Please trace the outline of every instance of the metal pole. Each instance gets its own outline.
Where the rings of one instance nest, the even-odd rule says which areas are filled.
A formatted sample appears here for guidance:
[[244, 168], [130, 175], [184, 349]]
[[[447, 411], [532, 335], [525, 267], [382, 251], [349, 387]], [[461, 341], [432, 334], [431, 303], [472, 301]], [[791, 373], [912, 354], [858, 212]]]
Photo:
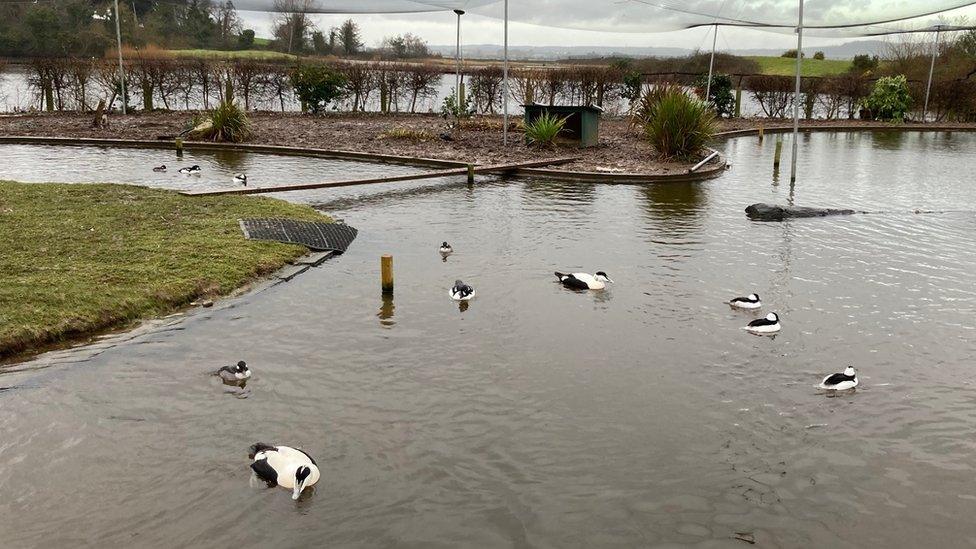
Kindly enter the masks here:
[[465, 11], [457, 9], [453, 11], [457, 16], [457, 27], [456, 50], [456, 86], [455, 84], [456, 104], [459, 113], [461, 108], [461, 93], [460, 89], [461, 75], [460, 77], [461, 71], [460, 43], [461, 37], [461, 16]]
[[791, 166], [791, 183], [796, 180], [796, 171], [798, 148], [799, 115], [800, 107], [801, 72], [802, 62], [802, 46], [803, 14], [804, 0], [799, 0], [799, 5], [797, 35], [796, 68], [794, 102], [794, 115], [793, 136]]
[[508, 0], [504, 0], [504, 49], [503, 80], [503, 91], [504, 95], [503, 100], [504, 119], [503, 124], [503, 144], [507, 146], [508, 142], [508, 126], [509, 110], [508, 100], [510, 92], [509, 87], [509, 73], [508, 44]]
[[122, 47], [120, 27], [120, 16], [118, 0], [115, 0], [114, 5], [115, 9], [117, 44], [120, 74], [121, 84], [121, 91], [122, 95], [121, 99], [122, 105], [122, 111], [123, 115], [127, 114], [126, 109], [126, 92], [125, 77], [123, 65]]
[[713, 44], [710, 61], [706, 88], [705, 99], [706, 103], [709, 102], [710, 93], [710, 89], [712, 81], [713, 69], [716, 49], [717, 33], [718, 25], [714, 24]]
[[939, 38], [941, 30], [941, 26], [937, 26], [935, 41], [932, 54], [925, 99], [922, 116], [922, 122], [926, 121], [927, 113], [934, 70], [934, 67], [938, 51]]

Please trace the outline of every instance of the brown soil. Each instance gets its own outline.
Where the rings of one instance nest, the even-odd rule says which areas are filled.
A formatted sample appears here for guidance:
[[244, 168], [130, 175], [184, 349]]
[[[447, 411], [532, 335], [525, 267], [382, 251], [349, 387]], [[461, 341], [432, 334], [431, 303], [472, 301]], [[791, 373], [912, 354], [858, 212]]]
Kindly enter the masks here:
[[[557, 167], [564, 170], [613, 173], [662, 174], [686, 172], [690, 163], [658, 162], [654, 151], [623, 118], [607, 118], [601, 121], [600, 146], [584, 149], [568, 146], [546, 149], [527, 146], [512, 121], [508, 147], [503, 145], [501, 116], [483, 116], [469, 120], [458, 138], [448, 141], [441, 138], [446, 132], [444, 122], [439, 116], [427, 114], [332, 113], [316, 117], [291, 113], [262, 113], [252, 113], [255, 134], [253, 143], [376, 153], [459, 161], [478, 164], [496, 164], [579, 155], [579, 160]], [[174, 136], [186, 127], [191, 116], [188, 112], [109, 116], [109, 128], [95, 129], [91, 128], [91, 115], [60, 113], [0, 116], [0, 136], [46, 136], [154, 140], [162, 136]], [[768, 129], [792, 126], [790, 120], [758, 119], [721, 120], [720, 131], [748, 129], [762, 125]], [[802, 126], [894, 127], [890, 124], [853, 120], [816, 120], [802, 122]], [[421, 138], [385, 137], [383, 133], [397, 129], [410, 130]], [[944, 124], [945, 128], [976, 129], [975, 124]]]

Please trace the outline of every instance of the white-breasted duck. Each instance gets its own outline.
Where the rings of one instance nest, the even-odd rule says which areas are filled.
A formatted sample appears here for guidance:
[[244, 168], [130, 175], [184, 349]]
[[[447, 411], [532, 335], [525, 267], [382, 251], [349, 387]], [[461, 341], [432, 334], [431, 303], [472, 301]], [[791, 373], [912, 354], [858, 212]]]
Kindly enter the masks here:
[[241, 185], [245, 186], [247, 185], [247, 181], [248, 179], [246, 174], [242, 173], [237, 173], [233, 178], [234, 182]]
[[855, 370], [852, 366], [848, 366], [844, 372], [831, 374], [825, 377], [819, 386], [822, 389], [840, 391], [852, 389], [856, 387], [859, 382]]
[[179, 173], [189, 175], [199, 175], [202, 171], [199, 165], [195, 165], [188, 167], [184, 167], [179, 170]]
[[770, 313], [763, 318], [755, 320], [749, 323], [744, 329], [755, 334], [773, 334], [779, 332], [781, 328], [779, 318], [777, 313]]
[[239, 361], [236, 365], [230, 366], [225, 366], [213, 373], [220, 377], [223, 381], [230, 382], [237, 382], [246, 380], [251, 377], [251, 372], [250, 370], [244, 361]]
[[749, 309], [757, 309], [762, 307], [762, 304], [758, 294], [753, 293], [743, 297], [736, 297], [730, 300], [728, 303], [732, 308]]
[[593, 275], [586, 273], [574, 273], [566, 274], [558, 272], [554, 273], [558, 280], [566, 287], [579, 290], [601, 290], [605, 288], [607, 283], [614, 283], [604, 271], [598, 271]]
[[474, 288], [460, 280], [456, 280], [450, 291], [450, 297], [457, 301], [467, 301], [473, 299], [475, 296], [475, 292]]
[[258, 477], [270, 486], [279, 486], [292, 490], [292, 499], [297, 500], [305, 489], [317, 483], [320, 477], [320, 472], [314, 459], [308, 454], [302, 450], [286, 446], [277, 446], [258, 442], [251, 446], [249, 452], [249, 458], [252, 459], [251, 468]]
[[454, 250], [449, 243], [444, 241], [439, 249], [439, 253], [440, 253], [442, 257], [446, 257], [452, 254]]

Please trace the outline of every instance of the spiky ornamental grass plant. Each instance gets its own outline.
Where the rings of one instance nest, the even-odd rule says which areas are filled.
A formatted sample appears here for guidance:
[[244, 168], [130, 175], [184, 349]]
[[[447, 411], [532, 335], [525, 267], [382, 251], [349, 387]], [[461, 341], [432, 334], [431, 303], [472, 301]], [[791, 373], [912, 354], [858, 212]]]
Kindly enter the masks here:
[[534, 120], [526, 124], [524, 129], [528, 144], [540, 147], [554, 146], [557, 135], [564, 129], [567, 119], [556, 116], [549, 113], [544, 113]]
[[649, 115], [643, 127], [645, 136], [658, 152], [662, 160], [686, 160], [691, 159], [705, 148], [708, 141], [714, 136], [716, 129], [715, 113], [708, 104], [692, 96], [680, 89], [670, 89], [660, 94], [656, 101], [649, 106]]
[[252, 126], [246, 111], [232, 101], [224, 101], [208, 114], [204, 121], [210, 123], [200, 131], [201, 137], [217, 142], [221, 141], [239, 143], [245, 141], [253, 135]]

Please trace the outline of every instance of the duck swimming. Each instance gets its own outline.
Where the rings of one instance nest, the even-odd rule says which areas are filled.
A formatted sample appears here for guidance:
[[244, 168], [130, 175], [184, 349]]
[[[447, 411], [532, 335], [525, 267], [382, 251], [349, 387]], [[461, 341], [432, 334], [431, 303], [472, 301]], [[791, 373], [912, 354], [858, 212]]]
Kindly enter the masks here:
[[757, 309], [762, 307], [761, 301], [758, 295], [753, 293], [745, 297], [736, 297], [730, 300], [728, 303], [732, 308], [749, 309]]
[[439, 248], [439, 252], [441, 256], [445, 258], [453, 253], [453, 249], [451, 245], [449, 245], [446, 241], [441, 244], [443, 245]]
[[292, 490], [292, 499], [297, 501], [303, 490], [316, 484], [320, 477], [320, 472], [313, 458], [304, 451], [286, 446], [275, 446], [259, 442], [251, 446], [249, 452], [249, 457], [252, 461], [251, 468], [260, 479], [273, 486], [280, 486]]
[[770, 313], [765, 317], [751, 322], [743, 329], [756, 334], [773, 334], [780, 331], [781, 327], [777, 313]]
[[843, 373], [836, 373], [826, 376], [818, 387], [823, 389], [840, 391], [852, 389], [858, 385], [858, 380], [855, 369], [851, 366], [848, 366]]
[[464, 283], [460, 280], [456, 280], [454, 286], [451, 288], [450, 293], [451, 298], [457, 301], [468, 301], [475, 297], [475, 290], [470, 286]]
[[235, 183], [241, 184], [244, 186], [248, 185], [247, 184], [247, 175], [242, 173], [240, 173], [235, 175], [233, 179]]
[[237, 382], [249, 379], [251, 376], [251, 372], [244, 361], [239, 361], [235, 366], [225, 366], [214, 372], [214, 375], [219, 376], [224, 382]]
[[601, 290], [605, 288], [607, 283], [614, 283], [604, 271], [597, 271], [594, 276], [587, 273], [575, 273], [567, 274], [556, 272], [554, 274], [565, 287], [581, 290]]
[[165, 165], [159, 165], [161, 166], [154, 167], [153, 170], [155, 172], [165, 172], [167, 169]]
[[178, 173], [189, 175], [199, 175], [203, 170], [197, 165], [193, 165], [193, 166], [181, 168]]

